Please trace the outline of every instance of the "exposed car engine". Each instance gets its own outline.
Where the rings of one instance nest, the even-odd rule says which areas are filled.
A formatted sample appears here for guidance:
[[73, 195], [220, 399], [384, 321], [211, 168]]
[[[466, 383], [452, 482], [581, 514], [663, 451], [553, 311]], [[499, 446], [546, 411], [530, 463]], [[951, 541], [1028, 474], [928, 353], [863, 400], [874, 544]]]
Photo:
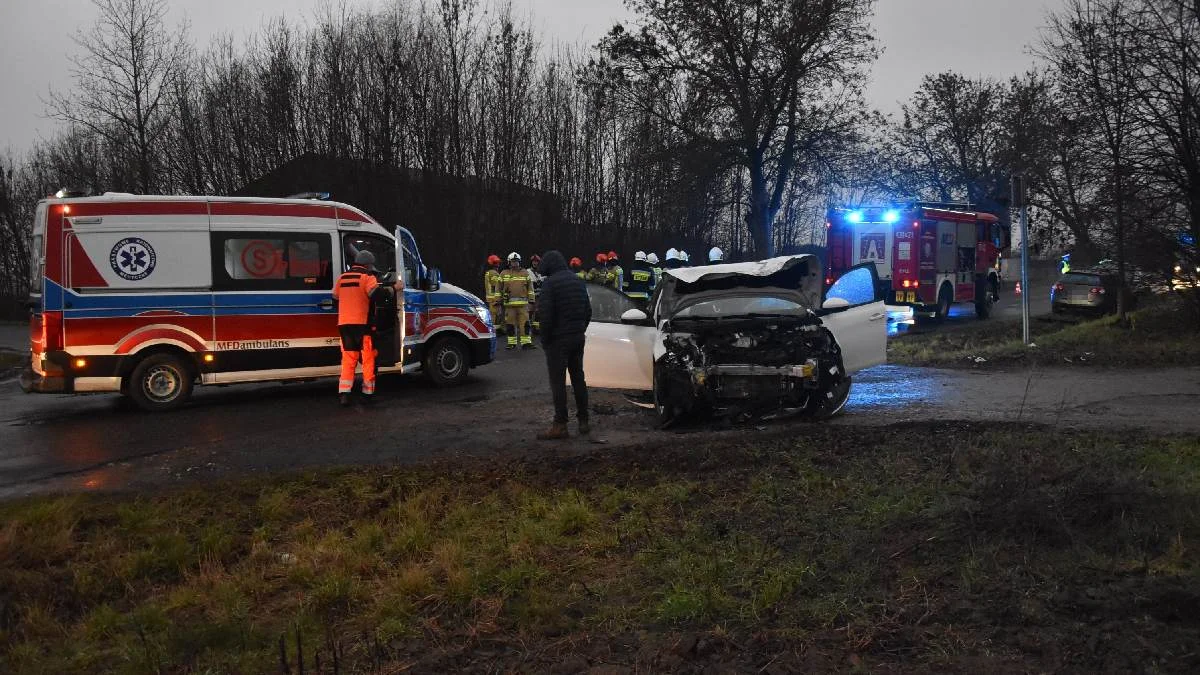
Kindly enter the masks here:
[[664, 329], [665, 354], [657, 364], [658, 400], [680, 412], [700, 412], [749, 416], [767, 414], [781, 409], [798, 408], [818, 413], [828, 394], [846, 380], [841, 371], [840, 352], [832, 336], [815, 314], [793, 316], [735, 317], [716, 320], [676, 320]]

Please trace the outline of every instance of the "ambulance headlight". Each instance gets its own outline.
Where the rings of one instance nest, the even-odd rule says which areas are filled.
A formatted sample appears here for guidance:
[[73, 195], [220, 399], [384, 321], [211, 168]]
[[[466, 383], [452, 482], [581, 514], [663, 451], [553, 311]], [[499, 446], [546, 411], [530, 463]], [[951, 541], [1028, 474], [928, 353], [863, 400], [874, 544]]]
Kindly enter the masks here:
[[485, 325], [491, 325], [491, 317], [490, 310], [484, 306], [476, 305], [474, 308], [474, 312]]

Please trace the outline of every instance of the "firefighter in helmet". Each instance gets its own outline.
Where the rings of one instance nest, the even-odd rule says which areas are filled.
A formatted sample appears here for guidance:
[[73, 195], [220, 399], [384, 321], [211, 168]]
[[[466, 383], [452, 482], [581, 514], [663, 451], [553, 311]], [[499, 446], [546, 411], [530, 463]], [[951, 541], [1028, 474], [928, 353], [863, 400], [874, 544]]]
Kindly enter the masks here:
[[572, 257], [569, 262], [570, 270], [578, 277], [586, 281], [587, 273], [582, 266], [582, 260], [578, 257]]
[[648, 261], [646, 253], [642, 251], [637, 251], [633, 262], [630, 267], [630, 274], [626, 293], [632, 299], [644, 304], [648, 303], [654, 282], [654, 275], [653, 270]]
[[625, 289], [624, 282], [624, 274], [623, 269], [620, 264], [618, 254], [614, 251], [610, 251], [607, 255], [607, 270], [603, 284], [623, 293]]
[[652, 252], [647, 255], [647, 261], [651, 266], [653, 273], [653, 288], [656, 289], [661, 282], [662, 270], [659, 259], [656, 253]]
[[587, 272], [586, 282], [602, 285], [605, 281], [607, 276], [607, 253], [600, 252], [595, 255], [596, 265]]
[[719, 247], [713, 246], [708, 253], [708, 265], [714, 265], [721, 264], [725, 258], [723, 252]]
[[360, 360], [362, 364], [362, 394], [367, 402], [371, 401], [376, 389], [375, 349], [371, 333], [372, 299], [383, 293], [401, 292], [404, 287], [403, 281], [398, 279], [392, 287], [381, 286], [374, 274], [375, 256], [369, 251], [363, 250], [356, 253], [353, 264], [348, 271], [339, 276], [334, 285], [332, 295], [338, 306], [338, 324], [341, 341], [341, 370], [339, 380], [339, 400], [342, 406], [349, 405], [357, 368]]
[[502, 324], [503, 311], [500, 264], [501, 260], [498, 255], [492, 254], [487, 257], [488, 268], [484, 275], [485, 298], [491, 314], [493, 325], [499, 330]]
[[673, 247], [666, 251], [664, 267], [669, 270], [678, 269], [683, 266], [679, 251]]
[[501, 279], [502, 295], [505, 314], [505, 323], [507, 339], [506, 349], [513, 350], [519, 346], [523, 349], [533, 349], [532, 339], [527, 330], [529, 319], [529, 307], [534, 298], [533, 280], [528, 271], [521, 267], [521, 255], [512, 251], [508, 256], [509, 267], [502, 272]]

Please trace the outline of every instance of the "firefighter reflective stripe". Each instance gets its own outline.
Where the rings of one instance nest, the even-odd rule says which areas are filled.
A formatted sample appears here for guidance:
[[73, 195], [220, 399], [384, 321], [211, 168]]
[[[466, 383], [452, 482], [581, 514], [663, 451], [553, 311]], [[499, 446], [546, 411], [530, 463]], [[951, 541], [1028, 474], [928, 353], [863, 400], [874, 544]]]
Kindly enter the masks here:
[[634, 282], [648, 282], [652, 277], [652, 272], [645, 270], [633, 269], [631, 272], [631, 277]]
[[351, 392], [353, 388], [354, 380], [352, 379], [347, 380], [345, 379], [339, 379], [339, 393], [344, 394], [352, 393]]
[[498, 270], [490, 269], [484, 274], [484, 280], [485, 296], [489, 303], [493, 301], [499, 301], [502, 296], [501, 274]]
[[503, 298], [506, 306], [526, 305], [534, 299], [533, 281], [527, 270], [521, 269], [513, 270], [509, 269], [503, 272], [500, 278]]
[[618, 290], [624, 290], [624, 284], [623, 269], [619, 266], [610, 267], [605, 275], [604, 284]]

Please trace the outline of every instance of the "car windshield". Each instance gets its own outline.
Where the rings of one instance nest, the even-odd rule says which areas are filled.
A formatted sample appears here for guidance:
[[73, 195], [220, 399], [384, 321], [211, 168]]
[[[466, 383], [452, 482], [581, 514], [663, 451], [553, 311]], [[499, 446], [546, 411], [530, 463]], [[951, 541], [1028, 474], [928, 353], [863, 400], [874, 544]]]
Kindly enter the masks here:
[[718, 318], [728, 316], [742, 316], [756, 314], [803, 314], [808, 310], [793, 300], [773, 295], [721, 297], [702, 301], [687, 306], [676, 314], [676, 318]]

